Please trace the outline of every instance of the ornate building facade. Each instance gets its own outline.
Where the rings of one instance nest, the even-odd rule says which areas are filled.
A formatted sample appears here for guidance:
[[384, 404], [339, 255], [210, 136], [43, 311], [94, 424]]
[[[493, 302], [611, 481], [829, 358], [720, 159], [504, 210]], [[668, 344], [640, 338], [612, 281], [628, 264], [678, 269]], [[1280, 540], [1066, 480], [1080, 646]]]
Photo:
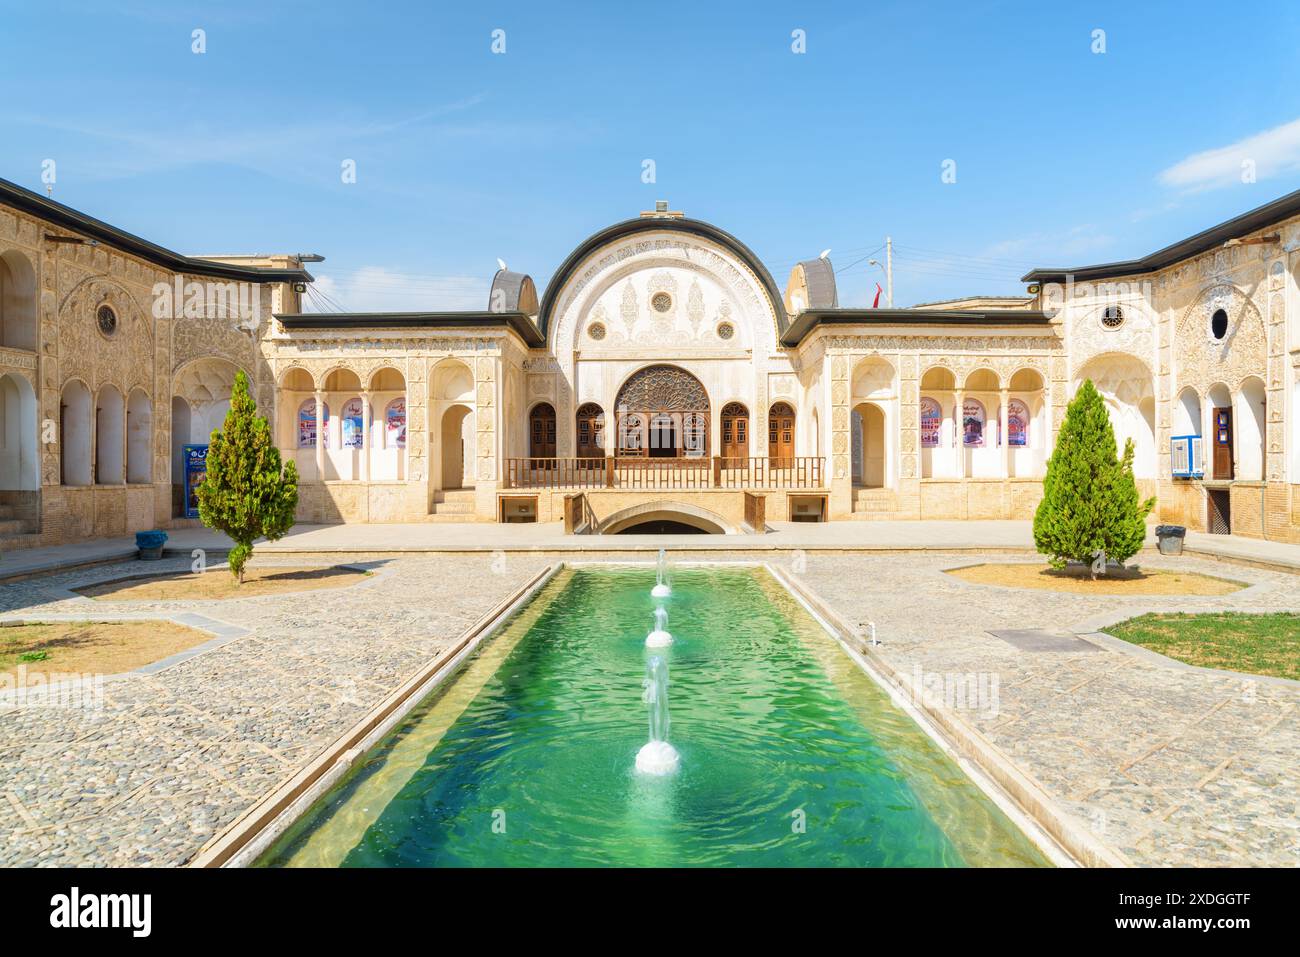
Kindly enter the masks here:
[[299, 465], [301, 522], [558, 521], [573, 532], [647, 530], [751, 531], [765, 521], [1029, 518], [1038, 502], [1044, 468], [1070, 396], [1086, 377], [1102, 390], [1120, 441], [1134, 440], [1136, 473], [1166, 522], [1300, 542], [1300, 258], [1300, 193], [1287, 197], [1138, 261], [1031, 273], [1024, 299], [968, 300], [909, 309], [841, 309], [829, 259], [796, 265], [783, 291], [744, 243], [716, 227], [661, 208], [601, 230], [576, 247], [539, 295], [530, 276], [501, 270], [482, 312], [330, 314], [301, 311], [309, 257], [183, 257], [0, 180], [0, 537], [7, 546], [49, 544], [187, 523], [186, 463], [224, 416], [235, 371], [245, 371], [285, 457]]

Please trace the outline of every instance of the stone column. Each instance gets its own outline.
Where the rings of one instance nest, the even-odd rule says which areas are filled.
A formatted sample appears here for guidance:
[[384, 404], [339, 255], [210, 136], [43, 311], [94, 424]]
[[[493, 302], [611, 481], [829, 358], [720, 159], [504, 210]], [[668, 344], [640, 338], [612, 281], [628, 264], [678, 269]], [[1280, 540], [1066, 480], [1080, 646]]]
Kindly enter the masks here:
[[315, 406], [316, 428], [315, 459], [319, 482], [324, 482], [324, 455], [325, 435], [324, 400], [322, 391], [318, 390], [314, 392]]
[[363, 404], [363, 441], [362, 448], [361, 481], [370, 481], [371, 433], [371, 401], [369, 391], [363, 389], [359, 395]]
[[1009, 440], [1009, 389], [1003, 388], [1000, 393], [1000, 433], [1003, 473], [1003, 478], [1009, 478], [1011, 471], [1010, 465], [1012, 452]]
[[956, 477], [965, 480], [966, 474], [963, 416], [964, 396], [963, 390], [959, 387], [954, 393], [954, 409], [953, 416], [954, 442], [956, 449]]

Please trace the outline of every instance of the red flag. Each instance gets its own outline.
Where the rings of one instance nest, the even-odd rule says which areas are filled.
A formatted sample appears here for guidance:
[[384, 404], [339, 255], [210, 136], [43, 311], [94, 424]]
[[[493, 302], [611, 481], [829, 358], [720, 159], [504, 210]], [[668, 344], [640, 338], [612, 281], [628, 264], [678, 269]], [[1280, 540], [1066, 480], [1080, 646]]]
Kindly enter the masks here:
[[879, 283], [876, 283], [876, 293], [873, 302], [872, 308], [878, 308], [880, 296], [882, 292], [882, 288]]

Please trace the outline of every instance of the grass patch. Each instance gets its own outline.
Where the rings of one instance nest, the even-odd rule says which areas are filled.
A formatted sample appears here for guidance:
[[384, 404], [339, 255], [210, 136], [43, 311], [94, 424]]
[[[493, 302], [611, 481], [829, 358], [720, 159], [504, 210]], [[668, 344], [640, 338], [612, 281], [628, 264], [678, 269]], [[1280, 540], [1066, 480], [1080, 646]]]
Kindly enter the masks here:
[[1198, 666], [1300, 680], [1300, 614], [1288, 613], [1253, 614], [1233, 612], [1217, 613], [1152, 613], [1133, 618], [1106, 629], [1106, 633], [1180, 661]]
[[108, 601], [213, 600], [254, 597], [348, 586], [371, 576], [372, 572], [336, 566], [324, 568], [283, 568], [271, 567], [246, 569], [244, 582], [241, 586], [224, 566], [200, 574], [172, 573], [107, 582], [76, 589], [80, 595]]
[[0, 672], [15, 672], [20, 664], [28, 676], [53, 673], [110, 674], [131, 670], [162, 659], [210, 640], [213, 635], [168, 621], [153, 620], [122, 622], [58, 622], [0, 626]]
[[1186, 595], [1193, 596], [1223, 596], [1246, 588], [1246, 584], [1192, 572], [1110, 568], [1106, 575], [1092, 581], [1086, 569], [1057, 570], [1044, 563], [989, 563], [951, 570], [946, 573], [970, 583], [1093, 595], [1164, 596]]

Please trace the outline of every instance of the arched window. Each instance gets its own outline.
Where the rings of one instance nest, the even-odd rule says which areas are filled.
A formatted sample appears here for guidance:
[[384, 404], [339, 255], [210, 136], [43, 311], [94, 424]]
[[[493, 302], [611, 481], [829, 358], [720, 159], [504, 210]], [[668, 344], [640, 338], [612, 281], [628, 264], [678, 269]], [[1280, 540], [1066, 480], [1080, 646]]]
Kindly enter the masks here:
[[95, 479], [97, 485], [119, 485], [124, 483], [124, 404], [121, 393], [112, 385], [104, 385], [97, 396], [96, 419], [96, 458]]
[[[298, 412], [298, 427], [297, 448], [315, 448], [317, 444], [317, 432], [316, 403], [314, 398], [305, 399], [300, 405]], [[324, 435], [323, 448], [329, 448], [329, 407], [327, 403], [323, 403], [322, 416], [322, 424]]]
[[962, 443], [966, 448], [983, 447], [985, 443], [986, 412], [983, 403], [977, 399], [965, 398], [961, 412], [962, 433]]
[[152, 477], [152, 415], [150, 398], [141, 390], [137, 388], [130, 393], [127, 408], [127, 456], [126, 481], [132, 484], [148, 484]]
[[407, 426], [405, 397], [399, 397], [389, 402], [385, 411], [385, 447], [402, 449], [406, 447]]
[[359, 397], [352, 397], [343, 404], [341, 412], [341, 448], [348, 449], [362, 449], [364, 445], [364, 428], [365, 408], [363, 400]]
[[1028, 408], [1022, 400], [1013, 399], [1008, 402], [1007, 429], [1008, 433], [1007, 444], [1012, 447], [1026, 447], [1029, 443], [1029, 431], [1030, 417]]
[[694, 412], [685, 414], [682, 418], [683, 444], [684, 454], [688, 457], [696, 458], [704, 456], [707, 452], [708, 419], [706, 415]]
[[577, 455], [581, 458], [596, 458], [605, 456], [604, 429], [604, 414], [601, 407], [594, 403], [584, 403], [577, 411], [575, 418], [577, 441]]
[[645, 454], [646, 444], [646, 416], [640, 413], [630, 413], [620, 417], [620, 424], [618, 450], [620, 454], [637, 456]]
[[939, 446], [943, 417], [942, 408], [938, 401], [930, 397], [922, 397], [920, 401], [921, 448], [934, 448]]
[[721, 411], [721, 431], [722, 457], [728, 459], [741, 459], [749, 457], [749, 410], [740, 402], [728, 402]]
[[529, 442], [529, 453], [532, 458], [553, 458], [556, 454], [556, 416], [554, 408], [548, 403], [540, 403], [530, 411]]
[[769, 450], [767, 455], [775, 462], [788, 462], [793, 459], [795, 452], [794, 438], [795, 416], [793, 408], [786, 402], [777, 402], [770, 407], [768, 425]]

